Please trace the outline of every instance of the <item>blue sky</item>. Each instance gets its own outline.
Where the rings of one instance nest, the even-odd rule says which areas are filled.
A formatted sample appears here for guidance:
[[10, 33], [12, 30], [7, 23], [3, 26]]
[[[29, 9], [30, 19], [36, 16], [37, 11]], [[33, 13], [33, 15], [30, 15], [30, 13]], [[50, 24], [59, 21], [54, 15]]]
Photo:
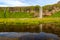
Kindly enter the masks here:
[[59, 0], [0, 0], [0, 8], [2, 6], [6, 7], [7, 6], [26, 6], [37, 5], [44, 6], [45, 5], [57, 3]]

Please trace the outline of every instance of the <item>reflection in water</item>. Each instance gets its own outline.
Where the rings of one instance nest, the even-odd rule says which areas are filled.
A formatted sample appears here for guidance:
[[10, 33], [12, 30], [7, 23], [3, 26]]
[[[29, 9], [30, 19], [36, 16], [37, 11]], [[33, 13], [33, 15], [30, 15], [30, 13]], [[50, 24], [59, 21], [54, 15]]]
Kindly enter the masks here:
[[40, 27], [40, 32], [43, 32], [42, 28], [43, 30], [43, 25], [41, 23], [39, 27]]
[[38, 34], [34, 34], [24, 35], [19, 38], [21, 40], [59, 40], [59, 37], [57, 35], [44, 33], [45, 32], [41, 32]]
[[36, 40], [40, 40], [38, 39], [43, 40], [48, 40], [49, 39], [58, 40], [59, 38], [57, 35], [48, 33], [42, 32], [38, 33], [34, 33], [24, 32], [18, 32], [20, 33], [14, 32], [1, 32], [0, 34], [0, 38], [2, 36], [3, 37], [16, 38], [18, 38], [20, 40], [34, 40], [32, 39]]
[[[0, 30], [1, 32], [0, 32], [0, 36], [2, 36], [3, 37], [4, 36], [5, 37], [5, 36], [10, 38], [15, 38], [15, 37], [18, 37], [19, 38], [25, 35], [32, 35], [33, 34], [34, 35], [38, 34], [39, 35], [40, 34], [39, 38], [42, 35], [44, 34], [44, 35], [48, 33], [52, 33], [53, 36], [55, 33], [57, 35], [60, 37], [60, 23], [57, 23], [57, 24], [56, 23], [51, 23], [51, 24], [42, 24], [42, 26], [40, 27], [40, 25], [7, 25], [8, 26], [0, 25], [1, 27], [0, 27]], [[2, 34], [2, 31], [4, 31]], [[19, 32], [19, 33], [16, 33], [16, 32]], [[23, 33], [21, 33], [22, 31]], [[45, 31], [46, 33], [44, 33]], [[48, 34], [51, 35], [51, 34]], [[41, 28], [41, 27], [43, 27]], [[43, 32], [42, 31], [43, 30]], [[5, 33], [4, 32], [5, 32]], [[6, 33], [7, 32], [7, 33]]]
[[43, 32], [52, 33], [58, 35], [60, 38], [60, 23], [55, 24], [57, 23], [52, 23], [50, 24], [43, 24]]

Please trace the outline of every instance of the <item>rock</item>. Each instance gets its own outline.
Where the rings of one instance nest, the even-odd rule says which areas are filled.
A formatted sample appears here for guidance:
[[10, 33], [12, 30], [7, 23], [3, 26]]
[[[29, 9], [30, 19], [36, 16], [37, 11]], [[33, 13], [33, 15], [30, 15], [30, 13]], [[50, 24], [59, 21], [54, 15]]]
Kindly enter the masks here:
[[60, 1], [57, 3], [60, 4]]

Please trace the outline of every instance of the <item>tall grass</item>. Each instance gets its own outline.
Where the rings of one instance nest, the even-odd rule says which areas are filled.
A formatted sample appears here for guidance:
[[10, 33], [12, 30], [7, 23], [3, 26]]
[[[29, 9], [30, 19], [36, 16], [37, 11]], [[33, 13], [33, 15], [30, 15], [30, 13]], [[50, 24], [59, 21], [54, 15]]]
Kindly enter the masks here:
[[[40, 28], [39, 27], [40, 24], [51, 23], [59, 23], [60, 25], [60, 18], [41, 18], [43, 19], [37, 18], [3, 18], [5, 19], [1, 18], [0, 19], [0, 32], [7, 32], [5, 31], [10, 32], [21, 32], [19, 31], [26, 32], [28, 30], [30, 31], [34, 30], [35, 32], [35, 29], [37, 29], [36, 27]], [[36, 28], [34, 29], [30, 29], [32, 28]], [[40, 29], [38, 29], [38, 30], [39, 30]]]
[[60, 23], [60, 18], [41, 18], [43, 19], [37, 18], [3, 18], [5, 19], [1, 18], [0, 19], [0, 23], [11, 24], [37, 24], [50, 23]]
[[8, 18], [32, 18], [33, 17], [32, 13], [20, 12], [14, 12], [16, 13], [12, 12], [13, 13], [6, 12], [7, 19]]
[[21, 12], [15, 12], [9, 13], [11, 12], [6, 11], [4, 15], [4, 11], [0, 11], [0, 18], [5, 18], [6, 15], [6, 18], [33, 18], [34, 17], [33, 13]]
[[57, 17], [55, 18], [60, 17], [60, 11], [58, 12], [56, 12], [50, 16], [45, 16], [49, 18], [50, 17], [54, 18]]

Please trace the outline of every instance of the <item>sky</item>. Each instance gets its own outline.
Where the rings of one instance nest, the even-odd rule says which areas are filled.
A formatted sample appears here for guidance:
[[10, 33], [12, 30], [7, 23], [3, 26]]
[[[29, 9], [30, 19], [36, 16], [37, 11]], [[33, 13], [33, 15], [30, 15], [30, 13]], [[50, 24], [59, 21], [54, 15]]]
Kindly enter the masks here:
[[0, 7], [13, 6], [33, 6], [37, 5], [44, 6], [45, 5], [57, 3], [59, 0], [0, 0]]

